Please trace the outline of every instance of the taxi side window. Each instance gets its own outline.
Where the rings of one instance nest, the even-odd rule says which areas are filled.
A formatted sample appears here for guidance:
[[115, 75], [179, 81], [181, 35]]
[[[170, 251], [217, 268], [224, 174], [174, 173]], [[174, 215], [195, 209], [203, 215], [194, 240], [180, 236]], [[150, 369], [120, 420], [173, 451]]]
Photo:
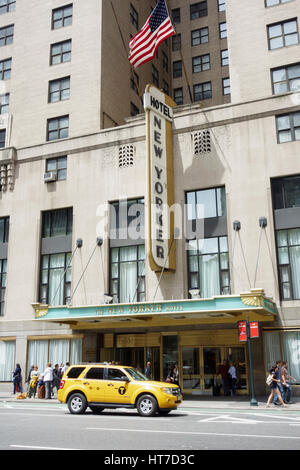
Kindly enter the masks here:
[[104, 376], [104, 368], [100, 368], [92, 367], [87, 373], [85, 377], [85, 378], [90, 379], [92, 379], [103, 380]]
[[121, 380], [121, 378], [125, 376], [124, 372], [118, 369], [108, 368], [108, 380]]

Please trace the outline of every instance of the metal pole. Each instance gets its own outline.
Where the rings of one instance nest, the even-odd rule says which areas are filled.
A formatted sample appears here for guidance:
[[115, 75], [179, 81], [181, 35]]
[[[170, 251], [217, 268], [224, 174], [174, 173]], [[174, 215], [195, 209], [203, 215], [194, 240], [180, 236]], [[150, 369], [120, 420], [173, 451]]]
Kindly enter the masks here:
[[249, 362], [250, 386], [251, 384], [251, 396], [250, 405], [253, 406], [258, 406], [257, 400], [256, 399], [254, 395], [254, 383], [253, 376], [252, 357], [251, 345], [250, 330], [250, 324], [247, 316], [246, 321], [247, 340], [248, 344]]

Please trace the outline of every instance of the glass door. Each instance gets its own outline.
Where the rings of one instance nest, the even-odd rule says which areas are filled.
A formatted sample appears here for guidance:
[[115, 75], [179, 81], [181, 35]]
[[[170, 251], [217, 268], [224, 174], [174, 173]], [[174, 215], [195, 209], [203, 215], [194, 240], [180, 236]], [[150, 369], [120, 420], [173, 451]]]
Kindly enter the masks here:
[[203, 377], [202, 385], [202, 389], [205, 393], [207, 392], [212, 394], [212, 391], [218, 368], [221, 362], [221, 348], [214, 348], [204, 347], [202, 349], [203, 369], [202, 379]]
[[182, 385], [184, 390], [200, 390], [201, 377], [200, 372], [200, 364], [199, 355], [200, 347], [194, 348], [182, 348]]
[[[188, 394], [204, 394], [213, 395], [213, 389], [214, 385], [221, 385], [221, 376], [217, 374], [220, 365], [226, 360], [228, 364], [232, 361], [236, 367], [237, 377], [237, 386], [238, 394], [247, 394], [248, 390], [247, 369], [246, 364], [245, 351], [244, 347], [196, 347], [181, 347], [182, 382], [183, 391]], [[223, 393], [221, 388], [221, 395]]]

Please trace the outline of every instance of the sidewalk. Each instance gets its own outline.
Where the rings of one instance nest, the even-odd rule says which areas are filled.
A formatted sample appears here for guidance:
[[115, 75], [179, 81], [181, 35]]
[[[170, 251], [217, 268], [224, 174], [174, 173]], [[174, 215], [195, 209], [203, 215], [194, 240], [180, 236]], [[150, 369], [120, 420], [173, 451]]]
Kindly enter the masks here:
[[[180, 405], [180, 409], [186, 408], [191, 409], [203, 409], [238, 410], [251, 410], [266, 408], [267, 395], [262, 397], [255, 397], [257, 402], [257, 406], [250, 405], [250, 396], [225, 397], [223, 396], [218, 397], [210, 396], [199, 396], [184, 396], [183, 403]], [[37, 403], [47, 403], [47, 405], [54, 404], [60, 404], [56, 397], [56, 394], [49, 400], [34, 398], [19, 400], [17, 399], [17, 395], [12, 395], [11, 387], [1, 384], [0, 385], [0, 402]], [[283, 408], [286, 411], [300, 411], [300, 397], [292, 397], [292, 403], [287, 408]], [[282, 406], [276, 406], [272, 404], [269, 410], [278, 410], [282, 409]]]

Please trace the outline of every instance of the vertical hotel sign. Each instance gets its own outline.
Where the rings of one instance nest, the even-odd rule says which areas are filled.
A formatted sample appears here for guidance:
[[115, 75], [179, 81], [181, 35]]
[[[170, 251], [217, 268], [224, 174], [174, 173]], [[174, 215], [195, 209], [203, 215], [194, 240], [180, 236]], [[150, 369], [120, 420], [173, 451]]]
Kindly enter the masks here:
[[174, 235], [174, 212], [170, 210], [174, 203], [173, 147], [172, 138], [173, 106], [176, 105], [171, 98], [162, 92], [153, 85], [147, 85], [144, 96], [144, 106], [146, 113], [146, 124], [148, 167], [148, 203], [149, 265], [153, 271], [160, 272], [164, 269], [172, 271], [176, 270], [176, 259]]

